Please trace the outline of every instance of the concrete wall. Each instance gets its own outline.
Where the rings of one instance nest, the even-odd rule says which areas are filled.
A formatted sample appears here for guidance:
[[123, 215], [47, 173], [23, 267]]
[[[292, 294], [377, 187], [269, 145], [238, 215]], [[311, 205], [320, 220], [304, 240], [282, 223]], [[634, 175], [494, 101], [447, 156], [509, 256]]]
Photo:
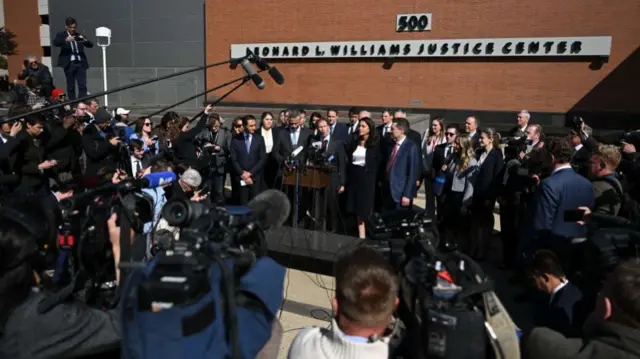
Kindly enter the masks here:
[[[112, 30], [111, 44], [107, 50], [107, 76], [109, 89], [203, 65], [205, 60], [203, 0], [114, 0], [110, 1], [96, 0], [67, 0], [63, 1], [50, 1], [51, 37], [64, 29], [64, 19], [69, 16], [74, 17], [78, 22], [78, 30], [90, 39], [95, 42], [95, 28], [105, 26]], [[109, 95], [109, 106], [141, 107], [166, 106], [203, 91], [205, 86], [204, 71], [198, 71], [193, 73], [158, 82]], [[91, 68], [87, 71], [89, 93], [103, 92], [103, 74], [101, 49], [97, 46], [86, 51]], [[53, 72], [57, 87], [66, 88], [63, 69], [56, 67]], [[203, 99], [199, 98], [182, 105], [181, 108], [192, 108], [201, 107]], [[52, 65], [57, 67], [58, 48], [52, 47]]]

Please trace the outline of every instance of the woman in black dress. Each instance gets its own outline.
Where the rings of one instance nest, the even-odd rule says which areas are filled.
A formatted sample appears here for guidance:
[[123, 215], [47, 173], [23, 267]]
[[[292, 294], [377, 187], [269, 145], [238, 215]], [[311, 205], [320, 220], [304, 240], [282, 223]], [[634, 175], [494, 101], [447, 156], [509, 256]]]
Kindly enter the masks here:
[[378, 167], [380, 159], [379, 143], [375, 128], [375, 122], [370, 118], [366, 117], [359, 120], [358, 136], [352, 138], [347, 147], [348, 164], [347, 177], [347, 210], [356, 215], [359, 238], [365, 239], [366, 235], [365, 221], [369, 218], [373, 210], [375, 193], [376, 177]]

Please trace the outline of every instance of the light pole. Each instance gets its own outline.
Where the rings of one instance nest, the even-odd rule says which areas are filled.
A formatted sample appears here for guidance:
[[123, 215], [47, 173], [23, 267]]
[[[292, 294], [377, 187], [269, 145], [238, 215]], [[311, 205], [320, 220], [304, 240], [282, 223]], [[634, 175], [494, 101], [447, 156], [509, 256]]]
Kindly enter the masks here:
[[[97, 27], [96, 30], [97, 45], [101, 47], [102, 51], [103, 71], [103, 85], [105, 93], [108, 90], [107, 85], [107, 75], [106, 52], [106, 48], [110, 45], [111, 35], [111, 30], [106, 27]], [[104, 106], [107, 107], [108, 105], [108, 96], [104, 94]]]

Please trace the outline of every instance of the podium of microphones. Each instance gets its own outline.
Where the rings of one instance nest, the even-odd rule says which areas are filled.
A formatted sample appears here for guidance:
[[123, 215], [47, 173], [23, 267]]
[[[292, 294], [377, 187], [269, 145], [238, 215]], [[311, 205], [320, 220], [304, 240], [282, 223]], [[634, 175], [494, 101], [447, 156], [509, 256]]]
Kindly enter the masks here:
[[[283, 184], [294, 186], [298, 185], [299, 189], [303, 189], [313, 194], [313, 211], [312, 215], [317, 224], [319, 218], [322, 230], [326, 230], [326, 220], [325, 222], [327, 203], [327, 197], [324, 193], [325, 189], [331, 184], [332, 178], [331, 176], [332, 170], [331, 166], [327, 166], [308, 164], [301, 170], [296, 170], [284, 173], [283, 180]], [[319, 226], [313, 226], [317, 228]]]

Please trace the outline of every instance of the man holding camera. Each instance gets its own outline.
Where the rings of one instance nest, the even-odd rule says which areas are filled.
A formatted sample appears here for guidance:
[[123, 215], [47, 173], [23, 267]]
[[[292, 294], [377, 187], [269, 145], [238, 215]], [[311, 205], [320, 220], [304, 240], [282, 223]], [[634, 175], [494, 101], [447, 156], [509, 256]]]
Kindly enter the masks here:
[[86, 157], [86, 166], [85, 175], [97, 175], [98, 171], [103, 167], [110, 166], [116, 168], [116, 155], [122, 139], [115, 137], [107, 139], [105, 131], [110, 125], [111, 115], [104, 109], [100, 108], [96, 112], [93, 123], [89, 124], [84, 130], [82, 137], [82, 144]]
[[37, 57], [33, 56], [28, 56], [24, 63], [22, 67], [22, 72], [18, 76], [18, 80], [25, 80], [30, 77], [34, 77], [38, 79], [42, 89], [41, 93], [47, 98], [51, 96], [53, 88], [53, 79], [50, 70], [46, 65], [39, 63]]
[[70, 100], [76, 100], [76, 82], [77, 84], [80, 98], [87, 96], [87, 87], [86, 72], [89, 67], [88, 61], [84, 51], [85, 48], [91, 48], [95, 45], [81, 34], [77, 32], [77, 22], [74, 18], [70, 17], [65, 20], [66, 29], [56, 34], [52, 42], [57, 47], [61, 48], [58, 60], [58, 66], [64, 69], [67, 85], [67, 94]]
[[205, 185], [210, 189], [210, 193], [205, 193], [211, 200], [220, 205], [224, 205], [224, 185], [226, 174], [226, 167], [232, 135], [226, 129], [221, 127], [220, 115], [214, 113], [208, 114], [209, 127], [205, 129], [196, 137], [196, 141], [201, 144], [201, 150], [205, 153], [205, 157], [210, 159], [208, 162], [210, 166], [206, 171], [207, 174], [204, 179]]

